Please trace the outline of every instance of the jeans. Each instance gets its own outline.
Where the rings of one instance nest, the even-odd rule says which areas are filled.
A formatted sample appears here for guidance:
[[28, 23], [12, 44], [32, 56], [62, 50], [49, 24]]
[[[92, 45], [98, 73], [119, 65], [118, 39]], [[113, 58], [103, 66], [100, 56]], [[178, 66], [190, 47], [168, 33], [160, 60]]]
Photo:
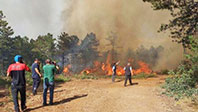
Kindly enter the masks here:
[[12, 83], [11, 84], [11, 90], [14, 104], [14, 108], [16, 112], [19, 112], [18, 95], [18, 91], [20, 93], [21, 107], [22, 110], [25, 109], [26, 105], [25, 107], [26, 99], [26, 86], [17, 86]]
[[132, 85], [131, 76], [132, 75], [125, 75], [125, 81], [124, 86], [126, 86], [127, 82], [128, 78], [129, 80], [130, 85]]
[[48, 103], [53, 104], [53, 100], [54, 88], [54, 82], [49, 82], [45, 80], [44, 79], [43, 86], [43, 104], [47, 104], [47, 92], [49, 87], [50, 93], [50, 102]]
[[41, 81], [41, 79], [39, 78], [33, 78], [33, 93], [36, 93]]

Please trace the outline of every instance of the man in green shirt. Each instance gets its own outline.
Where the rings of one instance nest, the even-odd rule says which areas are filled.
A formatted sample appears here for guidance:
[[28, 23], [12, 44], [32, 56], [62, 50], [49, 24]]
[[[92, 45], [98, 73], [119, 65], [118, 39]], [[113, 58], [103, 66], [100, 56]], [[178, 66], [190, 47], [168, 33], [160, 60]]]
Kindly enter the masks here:
[[51, 64], [51, 60], [49, 59], [46, 60], [46, 65], [43, 66], [44, 73], [44, 77], [43, 88], [44, 89], [43, 92], [43, 106], [46, 106], [47, 104], [46, 99], [47, 101], [47, 92], [49, 87], [50, 93], [50, 100], [49, 104], [52, 105], [53, 105], [53, 101], [54, 85], [54, 75], [56, 70], [59, 69], [58, 66], [57, 67], [55, 63], [53, 64]]

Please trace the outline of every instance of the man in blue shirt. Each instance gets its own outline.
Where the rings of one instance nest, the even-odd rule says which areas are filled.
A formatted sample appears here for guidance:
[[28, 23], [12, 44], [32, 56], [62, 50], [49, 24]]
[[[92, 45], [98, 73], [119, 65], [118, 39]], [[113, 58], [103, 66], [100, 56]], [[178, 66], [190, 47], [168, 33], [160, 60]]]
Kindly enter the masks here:
[[34, 96], [35, 94], [36, 96], [37, 90], [38, 88], [41, 80], [42, 74], [41, 76], [39, 65], [40, 65], [40, 61], [36, 58], [33, 64], [32, 65], [32, 72], [33, 86], [33, 91], [32, 91]]

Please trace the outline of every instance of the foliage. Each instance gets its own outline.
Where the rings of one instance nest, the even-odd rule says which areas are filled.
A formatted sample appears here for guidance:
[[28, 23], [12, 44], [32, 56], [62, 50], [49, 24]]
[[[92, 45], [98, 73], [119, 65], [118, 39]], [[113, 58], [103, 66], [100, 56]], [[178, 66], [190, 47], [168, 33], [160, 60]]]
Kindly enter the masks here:
[[33, 47], [32, 52], [34, 52], [43, 62], [46, 58], [53, 59], [55, 54], [56, 54], [55, 41], [55, 39], [54, 39], [52, 34], [48, 33], [47, 35], [39, 36], [38, 37], [36, 40], [34, 40], [33, 39], [29, 42], [33, 45], [34, 49]]
[[[22, 55], [24, 60], [25, 60], [25, 61], [26, 64], [30, 65], [32, 64], [32, 60], [34, 60], [34, 58], [36, 58], [31, 51], [33, 48], [33, 47], [30, 43], [28, 37], [15, 36], [17, 37], [13, 38], [12, 37], [13, 42], [14, 50], [15, 55], [18, 54]], [[12, 57], [14, 57], [13, 55]]]
[[71, 78], [69, 77], [67, 77], [61, 74], [62, 75], [58, 75], [55, 79], [55, 82], [67, 82], [71, 81]]
[[[139, 67], [138, 62], [140, 60], [150, 65], [150, 67], [152, 67], [156, 65], [158, 61], [159, 58], [160, 60], [160, 53], [162, 53], [164, 49], [162, 46], [158, 46], [158, 47], [151, 46], [150, 48], [146, 48], [142, 45], [135, 50], [135, 51], [131, 49], [128, 49], [127, 54], [126, 52], [125, 60], [130, 61], [134, 62], [133, 63], [133, 67], [135, 68], [138, 68]], [[146, 57], [148, 58], [145, 58]]]
[[60, 55], [63, 68], [65, 65], [65, 55], [67, 55], [70, 51], [72, 49], [76, 47], [79, 42], [79, 38], [78, 37], [74, 35], [70, 36], [70, 35], [64, 32], [59, 36], [58, 35], [58, 39], [57, 42], [58, 40], [57, 49], [57, 53]]
[[93, 74], [89, 74], [83, 73], [79, 75], [77, 74], [73, 76], [77, 79], [93, 79], [97, 80], [99, 78], [95, 75]]
[[96, 38], [96, 35], [94, 33], [90, 33], [89, 35], [88, 33], [84, 40], [82, 40], [80, 47], [81, 51], [80, 49], [81, 55], [84, 61], [83, 60], [83, 64], [85, 64], [85, 66], [89, 67], [90, 63], [93, 64], [94, 61], [99, 57], [98, 54], [99, 54], [98, 51], [99, 42]]
[[[13, 34], [14, 33], [12, 28], [9, 25], [8, 27], [8, 23], [5, 19], [5, 16], [4, 16], [2, 11], [0, 9], [0, 68], [3, 70], [6, 65], [7, 68], [7, 64], [11, 62], [10, 61], [8, 57], [12, 56], [13, 52], [12, 54], [12, 50], [9, 50], [13, 48], [12, 44], [12, 40], [11, 37]], [[3, 74], [6, 72], [1, 72], [1, 74]]]
[[190, 39], [191, 45], [190, 43], [191, 53], [186, 55], [186, 59], [183, 64], [179, 66], [177, 71], [176, 72], [172, 72], [168, 73], [174, 76], [167, 78], [164, 86], [162, 87], [165, 88], [165, 92], [164, 93], [170, 96], [174, 96], [177, 100], [178, 99], [185, 97], [189, 97], [198, 96], [198, 38], [196, 37], [189, 37]]
[[76, 45], [76, 46], [71, 48], [68, 52], [65, 57], [67, 61], [66, 60], [66, 65], [70, 65], [70, 69], [69, 67], [70, 72], [75, 73], [80, 73], [83, 69], [93, 67], [94, 63], [95, 60], [99, 57], [99, 53], [97, 47], [98, 49], [99, 41], [97, 39], [95, 34], [93, 33], [89, 33], [91, 34], [87, 34], [85, 38], [82, 40], [80, 44]]
[[33, 85], [32, 73], [28, 72], [24, 73], [27, 74], [25, 76], [27, 85], [29, 86]]
[[170, 20], [169, 24], [162, 24], [160, 30], [160, 31], [164, 31], [169, 29], [171, 32], [171, 36], [176, 42], [181, 43], [182, 43], [184, 47], [190, 47], [189, 45], [191, 44], [190, 40], [189, 35], [193, 35], [197, 33], [198, 31], [198, 1], [196, 0], [142, 0], [145, 2], [150, 2], [155, 10], [166, 10], [170, 11], [171, 17], [172, 15], [172, 20]]
[[149, 74], [142, 73], [132, 76], [133, 79], [143, 79], [155, 77], [157, 76], [154, 74]]
[[1, 77], [0, 75], [0, 86], [5, 86], [10, 85], [11, 81], [10, 80], [5, 78], [6, 77]]
[[112, 59], [110, 60], [112, 64], [113, 63], [117, 60], [119, 53], [115, 51], [117, 50], [115, 49], [118, 49], [122, 47], [117, 45], [119, 45], [119, 42], [117, 34], [115, 32], [111, 32], [110, 35], [105, 39], [110, 42], [108, 43], [110, 44], [105, 45], [108, 47], [108, 45], [111, 49], [108, 51], [111, 53]]

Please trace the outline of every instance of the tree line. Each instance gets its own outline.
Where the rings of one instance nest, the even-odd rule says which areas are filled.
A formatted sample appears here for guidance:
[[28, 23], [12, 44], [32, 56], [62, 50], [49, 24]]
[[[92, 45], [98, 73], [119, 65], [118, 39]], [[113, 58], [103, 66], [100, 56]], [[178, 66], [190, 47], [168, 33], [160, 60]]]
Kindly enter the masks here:
[[[35, 39], [30, 39], [26, 36], [23, 37], [19, 35], [17, 36], [13, 36], [14, 32], [13, 30], [8, 24], [4, 15], [2, 11], [0, 11], [0, 69], [0, 73], [1, 75], [5, 75], [5, 73], [9, 64], [14, 63], [14, 61], [13, 57], [18, 54], [22, 55], [26, 64], [31, 65], [32, 64], [34, 59], [36, 58], [40, 59], [41, 63], [45, 63], [43, 62], [48, 58], [62, 63], [59, 65], [64, 66], [66, 61], [68, 61], [67, 56], [68, 58], [68, 54], [75, 52], [79, 60], [83, 61], [87, 63], [92, 59], [93, 60], [98, 55], [97, 48], [99, 44], [98, 40], [96, 39], [96, 35], [92, 33], [88, 34], [80, 43], [80, 39], [75, 35], [70, 35], [67, 33], [63, 32], [56, 38], [51, 34], [49, 33], [45, 35], [40, 35]], [[73, 60], [69, 60], [73, 63]]]

